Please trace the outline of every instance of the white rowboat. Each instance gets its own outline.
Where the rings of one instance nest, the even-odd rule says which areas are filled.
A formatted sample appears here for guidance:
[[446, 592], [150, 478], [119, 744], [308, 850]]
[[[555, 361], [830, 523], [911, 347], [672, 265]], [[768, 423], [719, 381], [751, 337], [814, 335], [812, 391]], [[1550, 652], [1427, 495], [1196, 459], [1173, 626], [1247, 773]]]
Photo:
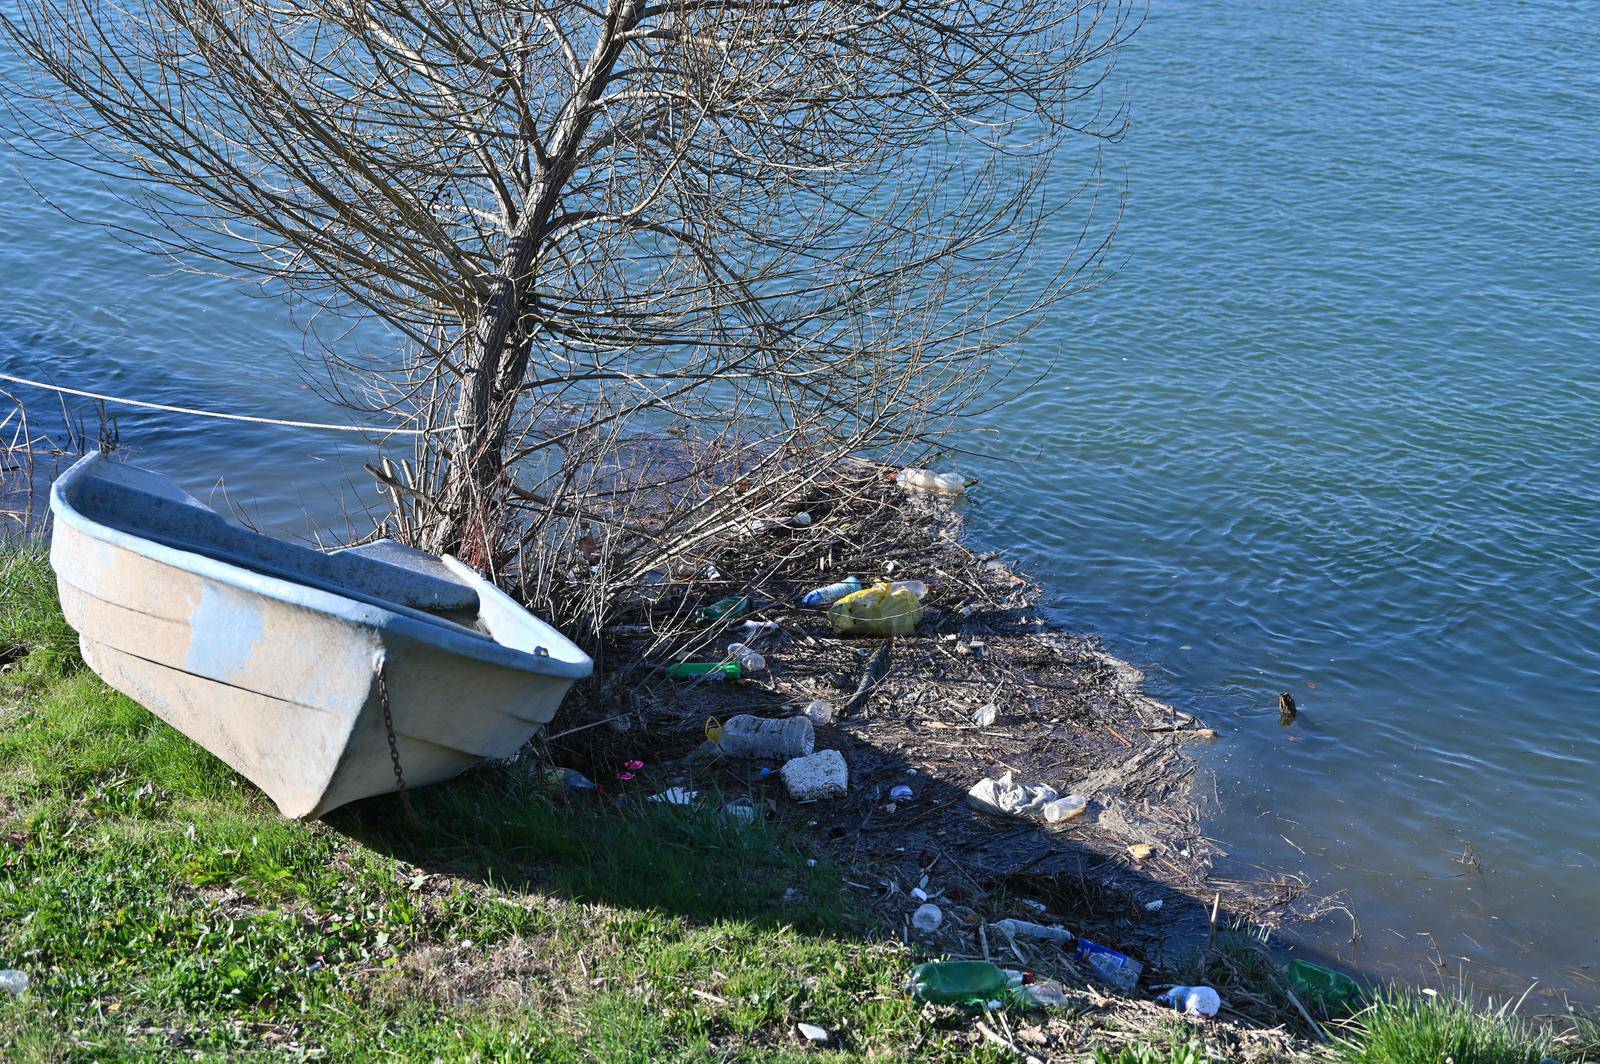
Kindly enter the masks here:
[[71, 467], [52, 487], [53, 537], [51, 557], [66, 618], [79, 633], [84, 659], [102, 678], [236, 769], [265, 792], [286, 817], [315, 817], [350, 801], [399, 789], [391, 741], [407, 788], [453, 777], [484, 758], [511, 757], [552, 717], [573, 682], [591, 674], [592, 662], [579, 648], [452, 556], [435, 557], [388, 540], [328, 555], [234, 526], [161, 475], [92, 453]]

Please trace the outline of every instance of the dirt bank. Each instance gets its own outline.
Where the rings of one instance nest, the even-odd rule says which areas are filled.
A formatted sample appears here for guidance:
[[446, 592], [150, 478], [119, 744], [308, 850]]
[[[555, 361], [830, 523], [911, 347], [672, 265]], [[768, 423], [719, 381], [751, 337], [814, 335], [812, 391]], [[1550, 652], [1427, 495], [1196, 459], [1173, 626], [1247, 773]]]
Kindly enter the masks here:
[[[987, 957], [1044, 968], [1085, 983], [1069, 952], [996, 942], [986, 923], [1008, 916], [1056, 921], [1145, 963], [1147, 986], [1172, 981], [1197, 955], [1217, 926], [1267, 925], [1283, 917], [1304, 893], [1298, 880], [1222, 880], [1211, 873], [1218, 846], [1204, 835], [1191, 744], [1220, 740], [1197, 719], [1142, 693], [1142, 674], [1086, 637], [1050, 625], [1038, 608], [1040, 589], [996, 555], [975, 553], [963, 542], [959, 500], [902, 491], [882, 467], [858, 465], [839, 473], [766, 529], [710, 551], [657, 584], [611, 624], [601, 658], [605, 677], [556, 721], [550, 747], [554, 759], [608, 782], [629, 759], [646, 762], [654, 780], [735, 799], [748, 795], [765, 806], [767, 818], [809, 833], [842, 863], [865, 922], [915, 945], [910, 915], [927, 894], [945, 913], [940, 931], [921, 940], [932, 954]], [[742, 713], [786, 718], [820, 697], [839, 711], [837, 723], [817, 729], [817, 748], [840, 750], [850, 770], [847, 796], [803, 805], [789, 800], [768, 762], [703, 757], [707, 722]], [[795, 606], [804, 590], [850, 576], [926, 581], [925, 617], [912, 636], [849, 640], [834, 635], [823, 610]], [[965, 799], [974, 782], [1006, 772], [1088, 798], [1087, 813], [1057, 826], [981, 813]], [[742, 621], [777, 621], [780, 630], [757, 643], [769, 669], [746, 682], [686, 683], [665, 678], [664, 666], [681, 660], [722, 660]], [[692, 621], [695, 609], [730, 595], [747, 596], [753, 608], [737, 619], [705, 629]], [[806, 528], [784, 522], [803, 512], [811, 518]]]

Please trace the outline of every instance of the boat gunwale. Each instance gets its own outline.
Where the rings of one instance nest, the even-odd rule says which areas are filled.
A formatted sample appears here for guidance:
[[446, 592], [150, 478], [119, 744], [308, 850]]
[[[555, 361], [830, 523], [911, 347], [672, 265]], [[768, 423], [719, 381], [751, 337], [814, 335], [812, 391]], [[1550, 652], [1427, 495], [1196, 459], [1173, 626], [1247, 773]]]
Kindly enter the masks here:
[[[491, 636], [485, 638], [456, 631], [450, 623], [413, 608], [366, 596], [358, 597], [299, 582], [125, 532], [94, 520], [75, 506], [69, 496], [79, 482], [88, 479], [99, 464], [110, 462], [100, 451], [92, 451], [59, 476], [50, 490], [50, 507], [55, 520], [90, 539], [127, 550], [140, 557], [265, 598], [423, 644], [457, 656], [541, 676], [576, 681], [592, 674], [592, 662], [585, 654], [582, 661], [569, 661], [552, 654], [536, 655], [507, 646]], [[541, 620], [559, 639], [567, 638]], [[584, 653], [567, 640], [578, 654]]]

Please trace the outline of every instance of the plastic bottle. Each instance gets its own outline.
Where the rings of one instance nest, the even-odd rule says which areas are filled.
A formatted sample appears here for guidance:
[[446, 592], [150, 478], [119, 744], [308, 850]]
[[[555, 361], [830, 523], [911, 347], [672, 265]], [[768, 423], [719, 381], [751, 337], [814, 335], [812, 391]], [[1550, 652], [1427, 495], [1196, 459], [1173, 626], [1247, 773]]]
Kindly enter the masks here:
[[742, 669], [738, 662], [731, 661], [718, 663], [696, 662], [688, 662], [671, 665], [666, 670], [666, 675], [673, 679], [692, 679], [704, 677], [709, 680], [736, 680], [742, 677]]
[[1061, 983], [1051, 978], [1016, 988], [1013, 992], [1014, 999], [1021, 1005], [1040, 1008], [1061, 1007], [1069, 1003]]
[[852, 576], [842, 581], [816, 588], [804, 594], [800, 599], [800, 605], [807, 607], [819, 607], [829, 605], [850, 594], [862, 589], [863, 585], [859, 578]]
[[787, 759], [807, 756], [813, 752], [815, 744], [814, 728], [811, 721], [803, 716], [780, 719], [766, 719], [742, 713], [723, 723], [715, 739], [722, 752], [733, 757], [770, 759]]
[[733, 619], [748, 611], [751, 602], [744, 596], [730, 596], [696, 610], [696, 620], [703, 625], [708, 625], [724, 619]]
[[1020, 938], [1052, 942], [1063, 945], [1072, 942], [1075, 936], [1068, 929], [1056, 926], [1040, 924], [1029, 921], [1008, 918], [993, 922], [990, 926], [994, 929], [1013, 939]]
[[965, 491], [967, 483], [963, 475], [956, 473], [936, 474], [930, 470], [918, 468], [905, 468], [898, 473], [896, 479], [897, 484], [904, 489], [949, 494], [960, 494]]
[[1021, 985], [1025, 979], [1021, 973], [1004, 969], [985, 961], [945, 961], [920, 964], [911, 970], [907, 986], [915, 1000], [920, 1002], [982, 1006], [988, 1001], [1005, 997], [1010, 989]]
[[727, 652], [729, 657], [740, 666], [743, 675], [748, 675], [763, 671], [767, 668], [765, 659], [762, 655], [751, 649], [745, 643], [735, 642], [728, 645]]
[[913, 913], [912, 924], [919, 931], [930, 933], [937, 931], [943, 922], [943, 912], [936, 904], [926, 903], [921, 906]]
[[1183, 987], [1176, 985], [1156, 1000], [1182, 1010], [1186, 1014], [1192, 1016], [1213, 1017], [1220, 1011], [1220, 999], [1216, 990], [1208, 986]]
[[770, 620], [766, 621], [746, 620], [739, 627], [747, 644], [765, 636], [777, 634], [780, 630], [778, 622]]
[[0, 993], [7, 993], [13, 996], [20, 997], [28, 990], [30, 980], [28, 975], [24, 971], [13, 969], [0, 970]]
[[1106, 982], [1126, 992], [1134, 991], [1143, 968], [1141, 963], [1117, 951], [1080, 938], [1076, 957]]
[[815, 699], [804, 708], [803, 715], [812, 722], [814, 726], [824, 726], [832, 723], [836, 715], [831, 704], [821, 699]]
[[897, 486], [910, 490], [934, 490], [936, 482], [936, 475], [930, 470], [913, 467], [909, 467], [899, 471], [896, 477]]
[[1083, 797], [1075, 794], [1068, 794], [1044, 805], [1042, 812], [1047, 823], [1061, 823], [1079, 815], [1085, 811], [1088, 802]]

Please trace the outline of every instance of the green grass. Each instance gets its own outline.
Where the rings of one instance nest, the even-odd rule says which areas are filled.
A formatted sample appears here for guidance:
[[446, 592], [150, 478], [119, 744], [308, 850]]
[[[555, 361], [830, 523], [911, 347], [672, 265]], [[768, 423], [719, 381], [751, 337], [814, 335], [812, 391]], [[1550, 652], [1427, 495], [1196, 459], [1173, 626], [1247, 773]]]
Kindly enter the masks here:
[[1523, 1064], [1536, 1064], [1547, 1057], [1559, 1055], [1560, 1059], [1583, 1059], [1585, 1054], [1560, 1047], [1549, 1032], [1537, 1029], [1519, 1019], [1509, 1007], [1485, 1008], [1455, 994], [1428, 995], [1399, 989], [1385, 994], [1355, 1017], [1355, 1031], [1336, 1042], [1336, 1058], [1349, 1064]]
[[[913, 1006], [901, 986], [914, 955], [853, 923], [840, 872], [804, 840], [764, 823], [742, 830], [715, 812], [672, 809], [633, 797], [567, 804], [544, 793], [537, 768], [493, 767], [414, 793], [415, 821], [392, 799], [372, 799], [310, 824], [287, 821], [230, 769], [86, 671], [55, 600], [54, 581], [40, 552], [0, 552], [0, 963], [25, 970], [34, 984], [22, 999], [0, 996], [0, 1060], [322, 1059], [380, 1061], [1007, 1061], [1015, 1056], [971, 1037], [971, 1020]], [[1351, 1064], [1536, 1062], [1550, 1040], [1505, 1015], [1480, 1013], [1459, 1002], [1393, 996], [1369, 1012], [1337, 1053]], [[1168, 1043], [1093, 1057], [1102, 1064], [1189, 1064], [1225, 1060], [1185, 1031]], [[1216, 952], [1212, 975], [1254, 979], [1262, 953], [1256, 948]], [[834, 1033], [826, 1053], [802, 1048], [792, 1031], [802, 1019]], [[1563, 1062], [1585, 1059], [1570, 1036], [1555, 1047]]]
[[0, 1060], [154, 1060], [179, 1052], [205, 1059], [292, 1058], [317, 1051], [337, 1060], [669, 1061], [808, 1058], [791, 1033], [800, 1019], [834, 1031], [835, 1059], [967, 1059], [968, 1047], [912, 1006], [900, 988], [910, 958], [897, 946], [874, 944], [850, 925], [837, 871], [800, 841], [764, 824], [742, 830], [715, 812], [684, 811], [633, 799], [565, 805], [543, 793], [536, 771], [497, 766], [415, 794], [415, 822], [390, 798], [358, 804], [320, 823], [287, 822], [233, 771], [83, 669], [42, 554], [0, 554], [0, 652], [16, 647], [0, 684], [0, 966], [27, 970], [34, 984], [23, 999], [0, 998]]
[[1097, 1064], [1213, 1064], [1216, 1059], [1199, 1039], [1174, 1034], [1164, 1046], [1145, 1044], [1124, 1048], [1114, 1053], [1107, 1050], [1096, 1050], [1093, 1060]]

